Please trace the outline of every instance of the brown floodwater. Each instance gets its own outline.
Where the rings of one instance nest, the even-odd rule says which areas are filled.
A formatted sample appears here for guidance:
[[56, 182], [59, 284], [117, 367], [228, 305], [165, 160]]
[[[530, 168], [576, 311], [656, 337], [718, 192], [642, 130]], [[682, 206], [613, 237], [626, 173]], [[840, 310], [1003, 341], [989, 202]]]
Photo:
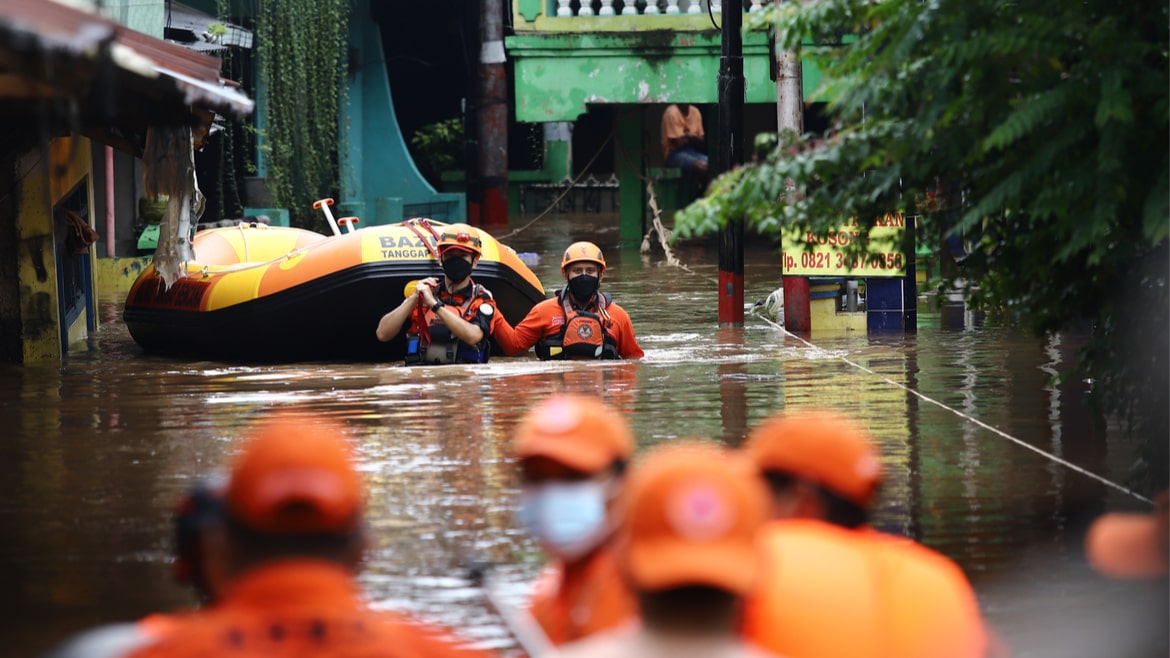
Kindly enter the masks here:
[[[540, 363], [532, 356], [493, 359], [489, 364], [406, 369], [399, 364], [311, 363], [264, 365], [171, 359], [141, 353], [120, 321], [122, 299], [104, 300], [101, 324], [85, 352], [71, 354], [62, 364], [0, 367], [0, 592], [0, 635], [6, 656], [35, 656], [78, 629], [192, 604], [190, 595], [171, 580], [171, 511], [179, 494], [234, 453], [242, 430], [265, 412], [291, 407], [340, 420], [358, 440], [369, 485], [373, 546], [360, 579], [372, 602], [455, 627], [480, 646], [510, 649], [514, 644], [465, 573], [470, 560], [492, 561], [503, 598], [517, 603], [544, 559], [512, 518], [518, 491], [505, 446], [523, 412], [545, 394], [567, 390], [599, 393], [631, 417], [641, 448], [694, 435], [737, 445], [749, 428], [774, 411], [826, 405], [863, 419], [879, 440], [888, 476], [874, 525], [913, 537], [951, 556], [968, 572], [987, 617], [1019, 657], [1142, 656], [1149, 643], [1167, 642], [1166, 580], [1153, 585], [1111, 582], [1089, 571], [1080, 546], [1088, 520], [1105, 509], [1144, 505], [1119, 487], [1136, 458], [1136, 449], [1116, 428], [1093, 415], [1085, 403], [1086, 382], [1052, 379], [1073, 360], [1076, 337], [1036, 339], [1017, 329], [989, 325], [960, 306], [920, 304], [919, 331], [911, 335], [787, 335], [753, 311], [741, 329], [717, 327], [717, 247], [694, 242], [675, 250], [684, 267], [667, 266], [661, 249], [619, 248], [613, 215], [545, 218], [504, 242], [544, 258], [534, 269], [550, 290], [559, 286], [559, 252], [574, 239], [591, 239], [604, 247], [610, 265], [604, 285], [629, 312], [647, 357], [632, 363]], [[749, 239], [745, 272], [747, 302], [763, 299], [778, 286], [778, 258], [766, 241]], [[242, 327], [225, 331], [224, 340], [264, 340]]]

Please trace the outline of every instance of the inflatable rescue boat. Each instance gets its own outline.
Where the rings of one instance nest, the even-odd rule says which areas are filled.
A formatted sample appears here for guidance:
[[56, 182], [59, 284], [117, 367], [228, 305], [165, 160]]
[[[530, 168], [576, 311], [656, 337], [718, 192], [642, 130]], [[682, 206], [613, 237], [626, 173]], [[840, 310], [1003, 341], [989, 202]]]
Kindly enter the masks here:
[[[219, 360], [274, 362], [332, 360], [391, 361], [403, 359], [406, 347], [404, 334], [385, 344], [376, 339], [375, 330], [382, 315], [397, 307], [419, 279], [443, 274], [436, 258], [437, 237], [445, 223], [424, 219], [413, 219], [397, 224], [368, 227], [328, 236], [302, 229], [242, 223], [235, 227], [204, 230], [196, 234], [192, 244], [196, 260], [186, 264], [185, 274], [168, 289], [152, 264], [139, 275], [127, 296], [123, 317], [133, 339], [147, 352]], [[513, 250], [480, 230], [483, 254], [471, 278], [492, 292], [500, 312], [514, 325], [546, 294], [539, 280]]]

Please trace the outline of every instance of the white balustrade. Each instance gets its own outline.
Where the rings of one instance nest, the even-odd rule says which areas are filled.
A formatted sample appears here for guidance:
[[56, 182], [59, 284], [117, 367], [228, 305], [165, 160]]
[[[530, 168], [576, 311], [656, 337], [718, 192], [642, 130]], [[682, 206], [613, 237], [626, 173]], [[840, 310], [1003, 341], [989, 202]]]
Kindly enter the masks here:
[[[615, 8], [615, 0], [578, 0], [579, 8], [574, 13], [573, 4], [574, 0], [556, 0], [555, 16], [560, 17], [572, 17], [613, 16], [617, 15], [630, 16], [644, 15], [649, 16], [690, 14], [707, 14], [709, 3], [711, 13], [721, 13], [723, 0], [621, 0], [617, 5], [620, 9]], [[770, 0], [750, 0], [746, 12], [760, 12]], [[732, 6], [742, 6], [742, 0], [733, 0]], [[551, 6], [553, 0], [547, 0]]]

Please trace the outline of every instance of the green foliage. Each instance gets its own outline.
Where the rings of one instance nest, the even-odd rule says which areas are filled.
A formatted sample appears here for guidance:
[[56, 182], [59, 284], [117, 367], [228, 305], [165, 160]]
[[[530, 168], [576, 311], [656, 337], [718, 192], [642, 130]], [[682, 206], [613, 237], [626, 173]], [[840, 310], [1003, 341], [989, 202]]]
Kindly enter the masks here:
[[[777, 3], [749, 19], [748, 26], [772, 25], [788, 48], [798, 49], [805, 34], [821, 45], [801, 53], [824, 69], [834, 129], [823, 141], [782, 142], [762, 160], [716, 178], [709, 194], [677, 215], [677, 237], [709, 233], [739, 218], [770, 232], [785, 224], [813, 229], [838, 223], [848, 217], [873, 218], [931, 194], [939, 202], [929, 209], [919, 236], [941, 254], [948, 234], [961, 235], [973, 250], [958, 275], [978, 284], [977, 302], [1013, 310], [1039, 334], [1090, 324], [1094, 340], [1081, 355], [1080, 374], [1095, 380], [1095, 398], [1108, 411], [1133, 421], [1133, 430], [1150, 439], [1151, 449], [1163, 455], [1169, 434], [1167, 389], [1168, 243], [1170, 228], [1170, 97], [1166, 3], [1149, 0], [1121, 3], [1106, 0], [1011, 2], [1004, 0], [821, 0]], [[1162, 459], [1147, 483], [1165, 484], [1166, 459]], [[834, 35], [851, 32], [857, 40], [842, 44]]]
[[256, 28], [260, 77], [266, 89], [266, 126], [269, 188], [277, 205], [289, 209], [292, 223], [299, 226], [311, 226], [322, 221], [311, 210], [312, 201], [325, 196], [335, 196], [338, 185], [339, 110], [346, 98], [345, 84], [347, 67], [349, 0], [265, 0], [259, 4]]
[[414, 133], [410, 141], [416, 161], [430, 182], [437, 186], [441, 172], [462, 169], [464, 157], [464, 133], [462, 121], [458, 118], [451, 118], [423, 126]]

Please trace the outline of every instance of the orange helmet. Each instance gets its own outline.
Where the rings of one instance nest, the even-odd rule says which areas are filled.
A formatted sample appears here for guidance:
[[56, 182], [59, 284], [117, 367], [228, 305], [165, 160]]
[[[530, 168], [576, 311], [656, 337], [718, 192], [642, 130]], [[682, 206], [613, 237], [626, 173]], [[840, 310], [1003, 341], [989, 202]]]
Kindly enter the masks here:
[[562, 260], [562, 273], [566, 269], [567, 265], [573, 262], [584, 261], [593, 262], [599, 265], [603, 273], [606, 269], [606, 263], [603, 253], [597, 245], [591, 242], [585, 241], [580, 241], [572, 244], [565, 250]]
[[437, 245], [440, 254], [449, 248], [459, 248], [471, 252], [477, 256], [482, 255], [482, 241], [477, 230], [465, 224], [450, 224], [442, 229]]

